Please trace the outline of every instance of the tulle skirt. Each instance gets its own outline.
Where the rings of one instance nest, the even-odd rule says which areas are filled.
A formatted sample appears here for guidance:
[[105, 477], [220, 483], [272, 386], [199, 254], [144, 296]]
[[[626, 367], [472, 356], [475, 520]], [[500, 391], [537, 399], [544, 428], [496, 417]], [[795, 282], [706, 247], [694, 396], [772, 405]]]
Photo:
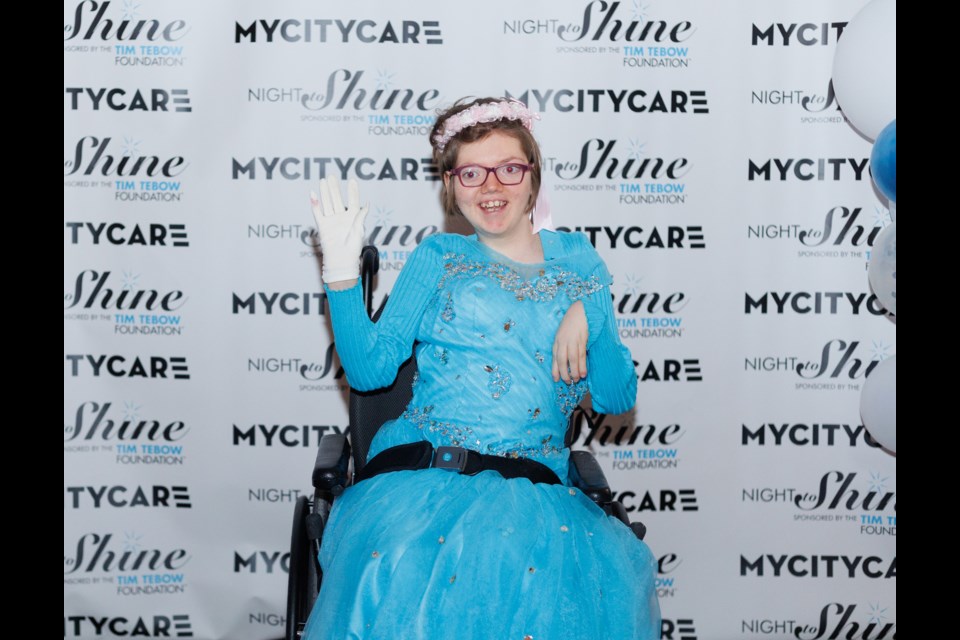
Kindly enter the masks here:
[[660, 637], [660, 617], [655, 588], [656, 562], [648, 547], [618, 520], [609, 517], [579, 490], [561, 485], [533, 484], [525, 479], [506, 480], [492, 470], [468, 477], [441, 468], [381, 474], [347, 489], [335, 502], [321, 545], [322, 589], [303, 636], [311, 640], [355, 638], [374, 639], [418, 638], [550, 640], [616, 637], [655, 640]]

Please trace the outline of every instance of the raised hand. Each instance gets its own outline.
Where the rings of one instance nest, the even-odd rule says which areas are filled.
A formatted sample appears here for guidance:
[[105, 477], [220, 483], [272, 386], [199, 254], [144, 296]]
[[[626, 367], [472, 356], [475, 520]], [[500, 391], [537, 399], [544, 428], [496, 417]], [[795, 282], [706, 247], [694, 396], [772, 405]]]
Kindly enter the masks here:
[[310, 195], [311, 206], [317, 227], [322, 253], [322, 279], [326, 284], [354, 280], [359, 277], [359, 257], [362, 249], [364, 237], [364, 222], [368, 209], [366, 205], [361, 206], [358, 183], [355, 179], [349, 180], [347, 206], [343, 205], [339, 181], [335, 176], [320, 180], [319, 197], [312, 191]]

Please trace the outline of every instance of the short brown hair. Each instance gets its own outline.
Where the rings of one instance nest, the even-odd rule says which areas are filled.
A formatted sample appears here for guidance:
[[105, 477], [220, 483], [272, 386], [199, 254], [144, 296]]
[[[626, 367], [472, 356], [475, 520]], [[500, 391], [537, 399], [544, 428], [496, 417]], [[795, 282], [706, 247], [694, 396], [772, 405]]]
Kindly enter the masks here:
[[[541, 176], [542, 160], [539, 145], [531, 132], [518, 120], [504, 119], [478, 123], [464, 128], [450, 139], [442, 150], [438, 150], [434, 137], [444, 130], [447, 119], [475, 105], [500, 102], [506, 98], [487, 97], [474, 99], [463, 98], [445, 110], [438, 112], [438, 117], [430, 133], [430, 141], [433, 148], [433, 160], [441, 176], [455, 168], [457, 156], [462, 145], [482, 140], [493, 132], [498, 131], [517, 139], [526, 158], [531, 167], [529, 173], [531, 180], [531, 198], [525, 211], [530, 212], [535, 204], [541, 184]], [[450, 215], [463, 214], [457, 206], [453, 190], [444, 184], [441, 188], [441, 203], [446, 214]]]

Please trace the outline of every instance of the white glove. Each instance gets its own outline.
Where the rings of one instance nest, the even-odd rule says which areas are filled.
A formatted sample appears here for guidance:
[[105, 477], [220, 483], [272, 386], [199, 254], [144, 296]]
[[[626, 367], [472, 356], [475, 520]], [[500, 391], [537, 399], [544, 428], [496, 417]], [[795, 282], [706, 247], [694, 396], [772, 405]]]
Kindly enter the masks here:
[[350, 179], [348, 183], [348, 205], [344, 207], [341, 197], [339, 181], [332, 175], [329, 179], [320, 179], [320, 198], [312, 191], [310, 195], [312, 211], [316, 222], [322, 251], [322, 279], [326, 284], [359, 278], [359, 257], [362, 249], [364, 237], [364, 221], [369, 207], [360, 205], [359, 188], [356, 179]]

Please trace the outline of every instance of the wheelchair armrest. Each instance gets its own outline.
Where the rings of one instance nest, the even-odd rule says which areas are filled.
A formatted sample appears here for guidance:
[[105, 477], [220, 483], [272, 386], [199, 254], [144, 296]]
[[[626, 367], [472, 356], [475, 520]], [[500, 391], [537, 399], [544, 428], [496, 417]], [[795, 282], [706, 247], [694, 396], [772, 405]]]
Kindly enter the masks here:
[[612, 501], [601, 505], [607, 514], [616, 518], [628, 526], [632, 526], [625, 507], [620, 501]]
[[612, 502], [612, 493], [605, 477], [596, 458], [588, 451], [571, 451], [569, 473], [572, 484], [579, 489], [597, 504]]
[[316, 489], [329, 491], [335, 495], [339, 495], [347, 485], [350, 454], [350, 447], [345, 434], [328, 434], [321, 438], [312, 476], [313, 485]]
[[600, 505], [608, 516], [613, 516], [629, 527], [634, 534], [639, 540], [643, 540], [646, 533], [646, 526], [640, 522], [631, 522], [627, 513], [625, 506], [619, 501], [611, 501]]

